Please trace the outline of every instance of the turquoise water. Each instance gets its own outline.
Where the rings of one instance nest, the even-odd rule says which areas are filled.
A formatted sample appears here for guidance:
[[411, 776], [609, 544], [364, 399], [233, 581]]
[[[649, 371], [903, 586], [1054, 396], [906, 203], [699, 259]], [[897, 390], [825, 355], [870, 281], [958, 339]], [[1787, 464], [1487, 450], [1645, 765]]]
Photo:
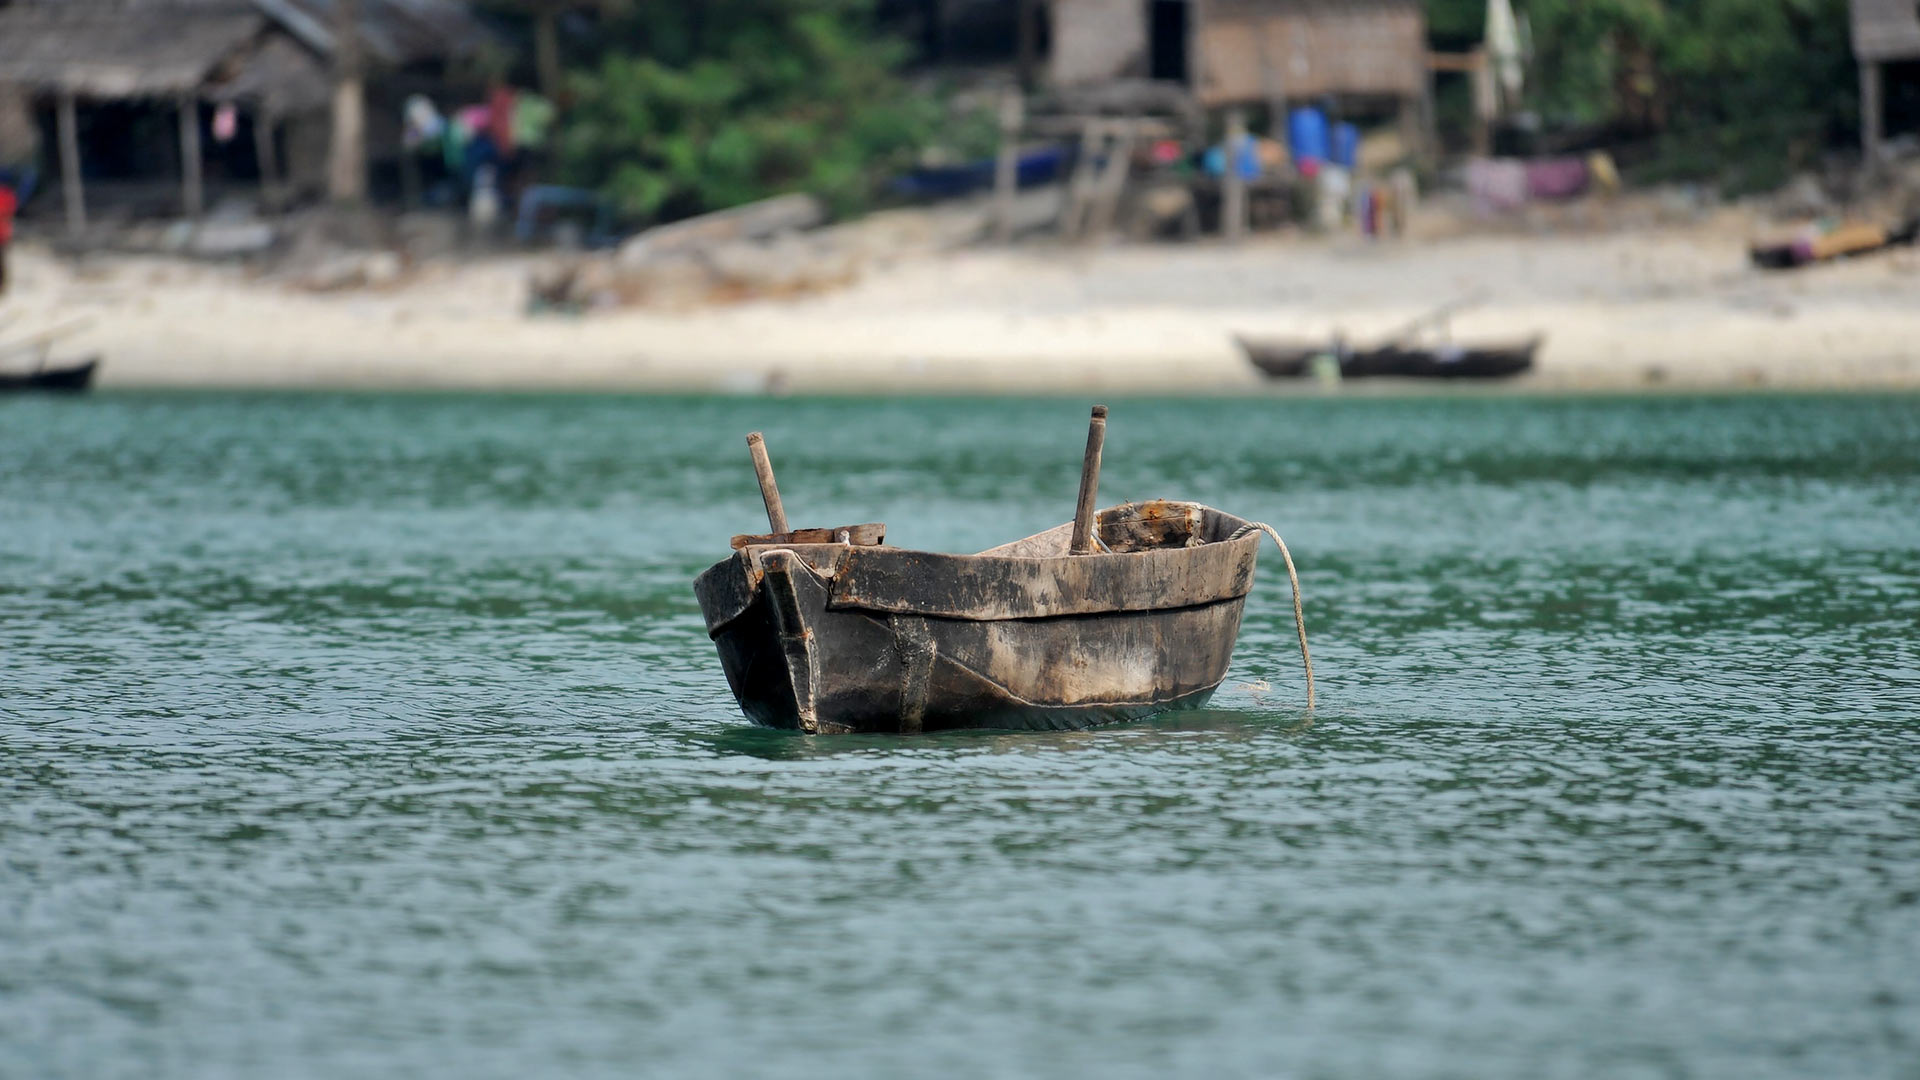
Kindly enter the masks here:
[[884, 520], [899, 545], [974, 550], [1064, 521], [1073, 501], [1087, 402], [106, 394], [87, 401], [0, 401], [0, 1077], [662, 1076], [1920, 1077], [1920, 398], [1113, 401], [1103, 498], [1188, 497], [1279, 526], [1301, 566], [1322, 705], [1306, 716], [1283, 573], [1268, 549], [1229, 681], [1207, 711], [1085, 734], [815, 739], [748, 728], [733, 707], [689, 589], [693, 576], [762, 519], [741, 435], [764, 428], [795, 525]]

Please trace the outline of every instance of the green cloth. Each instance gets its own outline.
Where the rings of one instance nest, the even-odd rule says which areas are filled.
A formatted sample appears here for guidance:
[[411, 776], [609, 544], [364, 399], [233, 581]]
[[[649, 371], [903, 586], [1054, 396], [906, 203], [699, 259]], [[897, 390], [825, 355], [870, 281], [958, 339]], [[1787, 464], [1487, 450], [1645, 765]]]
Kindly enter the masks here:
[[516, 148], [535, 149], [544, 144], [554, 124], [558, 110], [549, 100], [538, 94], [524, 91], [516, 94], [512, 124], [513, 139]]

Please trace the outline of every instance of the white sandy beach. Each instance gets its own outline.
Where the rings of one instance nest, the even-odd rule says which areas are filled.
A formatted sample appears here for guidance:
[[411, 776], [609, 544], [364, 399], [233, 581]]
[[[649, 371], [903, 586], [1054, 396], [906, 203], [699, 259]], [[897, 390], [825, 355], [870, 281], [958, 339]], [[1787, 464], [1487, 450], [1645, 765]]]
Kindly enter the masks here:
[[431, 387], [834, 392], [1244, 392], [1267, 389], [1231, 343], [1230, 333], [1325, 336], [1337, 329], [1360, 341], [1467, 293], [1487, 298], [1454, 320], [1457, 338], [1548, 335], [1535, 372], [1503, 386], [1547, 392], [1643, 388], [1920, 388], [1920, 250], [1907, 249], [1792, 273], [1759, 273], [1744, 263], [1749, 222], [1731, 213], [1692, 225], [1587, 234], [1493, 234], [1369, 244], [1356, 239], [1260, 238], [1235, 249], [1217, 244], [973, 249], [863, 266], [853, 286], [816, 297], [666, 310], [640, 308], [530, 317], [523, 313], [531, 256], [426, 263], [385, 289], [316, 294], [256, 277], [241, 267], [132, 256], [93, 257], [80, 266], [27, 244], [16, 256], [4, 338], [82, 318], [91, 322], [60, 351], [103, 353], [102, 387]]

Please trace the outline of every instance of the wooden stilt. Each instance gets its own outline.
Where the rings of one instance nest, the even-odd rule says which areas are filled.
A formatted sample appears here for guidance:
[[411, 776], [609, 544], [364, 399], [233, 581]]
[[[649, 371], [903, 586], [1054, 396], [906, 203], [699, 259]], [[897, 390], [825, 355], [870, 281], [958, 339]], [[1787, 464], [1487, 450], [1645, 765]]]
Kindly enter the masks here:
[[1229, 242], [1238, 242], [1245, 236], [1248, 229], [1248, 206], [1245, 180], [1239, 169], [1240, 148], [1247, 134], [1244, 109], [1236, 106], [1228, 110], [1226, 118], [1225, 148], [1223, 153], [1222, 202], [1222, 234]]
[[75, 97], [70, 91], [63, 91], [59, 96], [57, 109], [58, 137], [61, 162], [63, 194], [68, 230], [71, 235], [77, 237], [85, 233], [87, 225], [77, 131], [77, 111]]
[[1859, 64], [1859, 95], [1860, 99], [1862, 144], [1864, 163], [1868, 169], [1875, 168], [1881, 158], [1883, 133], [1882, 70], [1879, 62], [1867, 61]]
[[1012, 239], [1014, 223], [1013, 218], [1018, 182], [1018, 152], [1024, 116], [1023, 97], [1018, 89], [1010, 89], [1002, 95], [999, 110], [1000, 139], [996, 165], [994, 195], [994, 224], [996, 241], [1007, 243]]
[[277, 211], [281, 204], [281, 192], [280, 173], [275, 136], [277, 118], [271, 110], [262, 106], [256, 110], [253, 119], [254, 148], [261, 181], [261, 201], [263, 209], [272, 212]]
[[182, 213], [189, 218], [198, 218], [204, 211], [204, 195], [198, 108], [198, 101], [192, 94], [182, 95], [178, 103], [182, 185]]

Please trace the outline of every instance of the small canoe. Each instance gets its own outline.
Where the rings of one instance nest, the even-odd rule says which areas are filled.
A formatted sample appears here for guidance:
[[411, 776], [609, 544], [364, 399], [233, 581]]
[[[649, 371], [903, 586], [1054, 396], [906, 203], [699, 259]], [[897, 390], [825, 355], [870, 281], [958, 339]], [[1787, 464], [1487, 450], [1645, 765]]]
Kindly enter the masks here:
[[91, 356], [80, 362], [58, 366], [46, 366], [24, 372], [0, 372], [0, 393], [38, 391], [64, 393], [79, 393], [89, 388], [100, 361], [98, 356]]
[[[1104, 417], [1097, 413], [1082, 485], [1083, 511], [1070, 523], [976, 554], [946, 554], [887, 547], [884, 526], [873, 524], [734, 537], [732, 554], [698, 576], [694, 588], [729, 684], [746, 717], [761, 725], [813, 733], [913, 733], [960, 729], [1075, 729], [1204, 705], [1228, 672], [1265, 527], [1195, 502], [1166, 501], [1122, 504], [1093, 514], [1090, 476], [1096, 477]], [[760, 472], [771, 519], [780, 526], [784, 518], [768, 465]], [[759, 467], [765, 450], [750, 437]]]
[[1278, 339], [1258, 339], [1236, 336], [1235, 340], [1255, 367], [1271, 378], [1295, 378], [1313, 373], [1316, 358], [1328, 357], [1337, 363], [1340, 378], [1400, 377], [1438, 379], [1489, 379], [1510, 377], [1529, 370], [1544, 339], [1538, 336], [1522, 341], [1473, 345], [1411, 345], [1393, 344], [1355, 349], [1336, 343]]
[[1829, 227], [1813, 226], [1793, 235], [1754, 242], [1748, 250], [1754, 266], [1764, 269], [1793, 269], [1817, 263], [1867, 254], [1898, 245], [1914, 243], [1920, 236], [1920, 217], [1890, 229], [1864, 222], [1843, 222]]

